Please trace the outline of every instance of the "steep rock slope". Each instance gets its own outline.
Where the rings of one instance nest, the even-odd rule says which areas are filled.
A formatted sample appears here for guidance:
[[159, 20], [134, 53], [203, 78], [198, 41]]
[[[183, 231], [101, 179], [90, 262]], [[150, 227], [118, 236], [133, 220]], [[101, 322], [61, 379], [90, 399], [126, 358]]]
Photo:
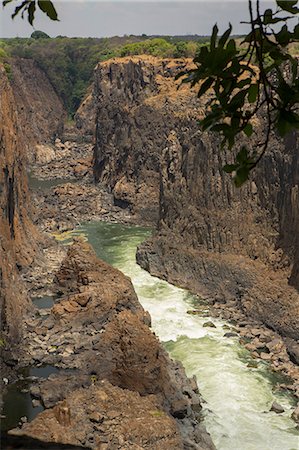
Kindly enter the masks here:
[[[190, 61], [181, 60], [163, 60], [144, 56], [113, 60], [97, 65], [94, 92], [97, 110], [97, 126], [94, 158], [96, 178], [107, 184], [113, 192], [116, 203], [129, 208], [145, 220], [155, 220], [159, 211], [158, 234], [139, 249], [138, 258], [141, 265], [155, 274], [209, 297], [217, 295], [219, 300], [238, 299], [240, 307], [285, 335], [299, 338], [299, 284], [298, 261], [299, 208], [298, 185], [299, 173], [298, 150], [298, 137], [293, 133], [283, 141], [273, 135], [269, 152], [249, 184], [236, 191], [227, 175], [221, 172], [222, 165], [230, 161], [230, 155], [220, 151], [216, 137], [199, 132], [197, 121], [205, 107], [204, 102], [199, 102], [193, 92], [186, 86], [178, 90], [173, 76]], [[259, 117], [258, 124], [260, 138], [263, 131], [263, 118]]]
[[116, 205], [128, 207], [143, 220], [149, 222], [156, 222], [158, 218], [159, 202], [159, 159], [169, 133], [173, 129], [179, 129], [183, 136], [187, 134], [192, 119], [195, 123], [199, 112], [195, 110], [196, 100], [187, 87], [177, 91], [178, 82], [174, 83], [174, 75], [185, 66], [186, 61], [180, 60], [164, 60], [152, 57], [139, 56], [120, 59], [113, 59], [99, 64], [95, 70], [94, 93], [97, 111], [96, 126], [96, 136], [94, 156], [95, 166], [95, 178], [107, 184], [113, 192]]
[[63, 104], [43, 71], [38, 66], [35, 62], [29, 59], [16, 58], [11, 60], [11, 82], [18, 112], [19, 124], [22, 127], [23, 139], [27, 144], [27, 156], [31, 162], [35, 161], [39, 149], [37, 145], [47, 144], [62, 136], [66, 114]]
[[96, 123], [96, 113], [97, 109], [96, 106], [96, 102], [94, 92], [94, 83], [89, 88], [74, 117], [76, 125], [77, 134], [81, 135], [84, 140], [92, 141], [94, 139]]
[[18, 272], [20, 268], [32, 262], [37, 234], [30, 220], [30, 206], [28, 194], [27, 179], [25, 168], [25, 162], [26, 158], [23, 138], [18, 121], [13, 93], [4, 69], [0, 66], [0, 287], [1, 309], [1, 330], [5, 332], [7, 339], [16, 344], [21, 335], [22, 319], [26, 309], [30, 304], [24, 292]]

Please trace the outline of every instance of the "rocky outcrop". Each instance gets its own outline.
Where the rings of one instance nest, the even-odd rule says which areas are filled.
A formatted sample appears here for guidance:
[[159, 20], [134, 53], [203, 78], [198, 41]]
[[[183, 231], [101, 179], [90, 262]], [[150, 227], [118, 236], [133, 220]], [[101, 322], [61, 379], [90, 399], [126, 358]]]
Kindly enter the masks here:
[[195, 109], [196, 99], [187, 87], [177, 91], [178, 83], [174, 79], [175, 74], [185, 66], [188, 61], [180, 60], [163, 60], [151, 57], [140, 56], [120, 59], [113, 59], [99, 64], [95, 70], [94, 93], [97, 110], [96, 123], [96, 137], [94, 155], [94, 168], [96, 180], [103, 182], [113, 191], [115, 203], [124, 208], [129, 208], [133, 214], [137, 214], [140, 221], [156, 223], [158, 218], [159, 204], [159, 160], [169, 132], [173, 129], [180, 129], [183, 135], [187, 134], [190, 127], [190, 121], [195, 123], [199, 113]]
[[89, 88], [86, 95], [75, 114], [74, 118], [75, 120], [77, 134], [81, 135], [85, 141], [94, 141], [96, 122], [96, 111], [97, 113], [96, 99], [94, 93], [94, 85], [92, 84]]
[[[23, 360], [24, 365], [35, 363], [55, 365], [63, 370], [32, 386], [31, 394], [47, 408], [30, 423], [9, 434], [64, 444], [81, 445], [85, 448], [96, 448], [101, 442], [104, 448], [136, 448], [213, 449], [213, 444], [200, 423], [201, 401], [195, 379], [187, 379], [182, 365], [171, 360], [153, 333], [149, 330], [150, 318], [139, 303], [130, 279], [117, 270], [97, 258], [89, 244], [78, 238], [70, 248], [56, 276], [57, 293], [62, 297], [55, 304], [46, 318], [27, 320], [27, 335], [23, 343], [27, 349], [27, 357]], [[131, 431], [125, 431], [129, 422]]]
[[1, 335], [4, 331], [4, 339], [10, 348], [12, 344], [18, 344], [22, 334], [22, 321], [26, 312], [30, 307], [30, 303], [25, 293], [19, 274], [19, 270], [31, 263], [34, 257], [35, 243], [38, 235], [30, 220], [30, 207], [25, 166], [26, 159], [23, 136], [20, 130], [14, 97], [4, 69], [0, 66], [0, 212], [0, 287], [1, 309]]
[[86, 388], [81, 388], [72, 392], [68, 398], [54, 407], [43, 412], [31, 423], [24, 425], [22, 430], [14, 431], [17, 436], [29, 435], [42, 441], [82, 446], [83, 448], [106, 449], [139, 449], [158, 450], [183, 449], [183, 443], [176, 424], [175, 420], [165, 413], [155, 397], [142, 397], [136, 392], [121, 389], [112, 385], [106, 380]]
[[[22, 129], [23, 141], [27, 146], [26, 155], [30, 162], [38, 161], [39, 154], [41, 150], [38, 146], [53, 143], [57, 137], [61, 137], [63, 133], [64, 123], [66, 116], [65, 109], [62, 102], [59, 98], [44, 72], [38, 66], [34, 61], [28, 59], [17, 58], [10, 60], [11, 72], [11, 83], [15, 98], [15, 103], [18, 113], [19, 121], [19, 125]], [[51, 149], [46, 150], [50, 153]]]

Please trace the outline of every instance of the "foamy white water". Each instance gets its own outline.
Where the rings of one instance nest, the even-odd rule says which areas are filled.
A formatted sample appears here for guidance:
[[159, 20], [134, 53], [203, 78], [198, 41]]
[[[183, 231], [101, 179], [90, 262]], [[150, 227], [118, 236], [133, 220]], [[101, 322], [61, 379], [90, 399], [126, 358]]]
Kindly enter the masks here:
[[[273, 391], [278, 380], [265, 363], [260, 362], [256, 369], [247, 367], [248, 362], [252, 361], [250, 355], [239, 343], [237, 338], [224, 338], [224, 321], [212, 318], [195, 316], [186, 313], [193, 308], [198, 299], [184, 290], [173, 286], [152, 276], [137, 265], [135, 260], [136, 246], [151, 234], [144, 228], [97, 222], [84, 225], [81, 229], [95, 249], [97, 255], [130, 276], [141, 303], [150, 313], [152, 318], [152, 329], [164, 343], [171, 355], [182, 362], [189, 376], [196, 375], [201, 393], [206, 402], [203, 406], [205, 424], [218, 450], [299, 450], [299, 433], [290, 417], [293, 399], [288, 395]], [[275, 400], [285, 408], [285, 413], [279, 415], [268, 411]], [[217, 328], [207, 328], [202, 325], [211, 320]]]

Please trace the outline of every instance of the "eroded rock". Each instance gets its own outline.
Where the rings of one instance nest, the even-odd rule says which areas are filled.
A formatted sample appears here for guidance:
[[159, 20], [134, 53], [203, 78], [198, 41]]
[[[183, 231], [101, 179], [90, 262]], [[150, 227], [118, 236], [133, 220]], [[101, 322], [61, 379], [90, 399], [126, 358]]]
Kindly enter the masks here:
[[31, 437], [43, 441], [74, 445], [82, 445], [88, 448], [101, 449], [103, 443], [109, 448], [162, 450], [177, 449], [183, 449], [183, 443], [176, 421], [163, 410], [157, 398], [153, 395], [141, 397], [138, 393], [112, 386], [107, 380], [88, 387], [75, 390], [63, 401], [59, 403], [54, 407], [41, 413], [30, 423], [24, 424], [20, 430], [14, 429], [9, 433], [14, 435]]

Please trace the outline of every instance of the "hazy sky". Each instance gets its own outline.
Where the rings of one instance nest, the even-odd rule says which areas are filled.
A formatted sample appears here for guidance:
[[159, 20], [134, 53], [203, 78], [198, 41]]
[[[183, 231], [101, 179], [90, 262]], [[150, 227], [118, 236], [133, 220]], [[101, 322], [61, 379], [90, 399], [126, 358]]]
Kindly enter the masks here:
[[[210, 34], [213, 25], [216, 21], [221, 31], [225, 29], [230, 21], [233, 25], [233, 30], [235, 34], [245, 33], [248, 29], [245, 25], [241, 25], [240, 21], [248, 19], [247, 0], [200, 0], [175, 2], [170, 0], [157, 1], [144, 1], [108, 0], [104, 1], [78, 0], [54, 0], [60, 20], [59, 22], [52, 22], [40, 12], [36, 13], [35, 29], [44, 31], [52, 37], [59, 35], [69, 36], [96, 37], [130, 34], [182, 34], [196, 34], [205, 35]], [[9, 5], [0, 10], [0, 37], [29, 37], [34, 30], [27, 21], [18, 17], [11, 21], [11, 14], [16, 4], [20, 4], [21, 0], [14, 0], [15, 5]], [[267, 7], [274, 5], [272, 0], [263, 0]]]

